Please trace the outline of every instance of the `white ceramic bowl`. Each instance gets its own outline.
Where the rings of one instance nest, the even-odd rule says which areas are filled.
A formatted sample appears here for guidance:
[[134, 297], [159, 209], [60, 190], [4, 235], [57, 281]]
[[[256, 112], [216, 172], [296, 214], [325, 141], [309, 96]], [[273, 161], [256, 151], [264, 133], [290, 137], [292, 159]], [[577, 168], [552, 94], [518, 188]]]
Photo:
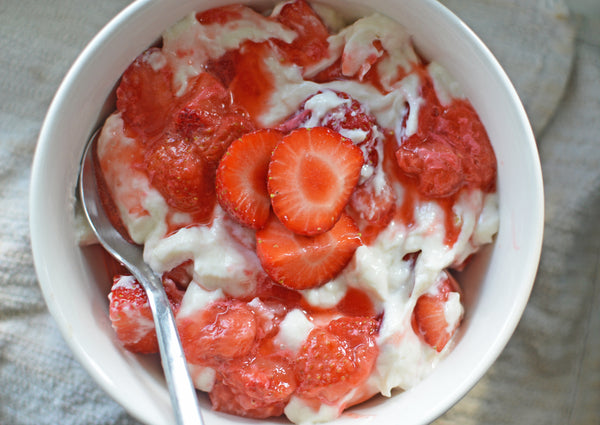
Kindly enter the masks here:
[[[343, 416], [334, 424], [378, 423], [411, 425], [430, 422], [464, 396], [494, 362], [510, 338], [527, 303], [539, 261], [543, 229], [543, 186], [535, 142], [525, 112], [511, 83], [492, 55], [477, 37], [455, 16], [435, 0], [366, 0], [361, 2], [399, 21], [413, 36], [418, 49], [426, 58], [434, 58], [454, 75], [475, 107], [487, 129], [498, 160], [498, 185], [500, 209], [500, 229], [494, 244], [481, 252], [460, 278], [466, 293], [466, 316], [455, 348], [427, 379], [409, 391], [396, 394], [390, 399], [378, 397], [351, 410], [352, 414]], [[132, 4], [109, 23], [89, 44], [68, 72], [51, 105], [41, 131], [33, 166], [30, 206], [31, 239], [36, 269], [47, 304], [75, 356], [104, 390], [140, 420], [148, 424], [165, 425], [173, 422], [169, 399], [157, 357], [140, 357], [127, 352], [117, 344], [109, 322], [107, 295], [110, 283], [97, 248], [78, 247], [73, 217], [74, 193], [80, 156], [86, 140], [114, 106], [114, 88], [122, 73], [134, 58], [157, 39], [161, 31], [192, 10], [203, 10], [226, 2], [222, 0], [140, 0]], [[201, 399], [206, 425], [222, 425], [255, 421], [212, 412], [206, 397]], [[345, 0], [329, 0], [324, 2], [353, 11]], [[254, 5], [267, 6], [270, 1], [258, 0]]]

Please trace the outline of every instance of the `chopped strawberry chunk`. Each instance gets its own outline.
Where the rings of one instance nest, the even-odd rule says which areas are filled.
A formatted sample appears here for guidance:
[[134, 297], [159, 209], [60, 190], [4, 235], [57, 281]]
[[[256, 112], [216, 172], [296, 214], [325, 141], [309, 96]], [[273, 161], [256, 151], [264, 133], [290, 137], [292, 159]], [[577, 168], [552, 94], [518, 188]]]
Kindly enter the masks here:
[[193, 143], [197, 148], [198, 152], [207, 163], [215, 167], [233, 140], [254, 129], [254, 125], [245, 110], [232, 103], [231, 93], [214, 77], [205, 71], [195, 78], [190, 91], [175, 114], [174, 121], [174, 132]]
[[379, 325], [375, 319], [359, 317], [346, 317], [331, 321], [326, 329], [320, 328], [313, 329], [299, 351], [296, 367], [296, 375], [298, 379], [298, 385], [297, 394], [302, 397], [317, 399], [326, 403], [336, 403], [342, 399], [355, 388], [359, 386], [367, 380], [374, 366], [379, 350], [375, 341]]
[[203, 159], [194, 145], [184, 139], [174, 137], [165, 139], [153, 145], [147, 156], [147, 169], [152, 183], [165, 198], [168, 204], [174, 208], [187, 212], [202, 212], [204, 216], [210, 216], [214, 207], [216, 199], [214, 188], [214, 172], [211, 166]]
[[315, 236], [309, 237], [296, 234], [288, 229], [272, 214], [264, 228], [256, 232], [257, 246], [257, 254], [266, 273], [276, 282], [283, 286], [294, 289], [306, 289], [319, 286], [334, 278], [348, 263], [361, 243], [359, 231], [353, 220], [347, 214], [343, 214], [333, 228], [327, 232]]
[[440, 353], [450, 340], [460, 323], [462, 317], [454, 323], [449, 324], [446, 317], [445, 308], [445, 304], [448, 302], [450, 293], [461, 293], [460, 287], [454, 278], [449, 273], [444, 272], [446, 277], [438, 283], [437, 291], [435, 294], [429, 293], [424, 294], [419, 297], [413, 310], [412, 325], [414, 331], [417, 335], [421, 336], [426, 343]]
[[188, 362], [213, 366], [218, 366], [221, 362], [245, 355], [254, 347], [257, 335], [257, 324], [254, 311], [245, 303], [237, 300], [215, 301], [205, 309], [188, 316], [177, 318], [177, 325], [185, 354]]
[[373, 176], [361, 184], [357, 186], [350, 199], [349, 206], [362, 219], [373, 225], [380, 227], [386, 227], [393, 217], [396, 206], [396, 197], [393, 189], [385, 177], [377, 177]]
[[262, 418], [282, 415], [285, 406], [296, 388], [296, 381], [292, 361], [289, 355], [282, 353], [274, 353], [266, 356], [260, 355], [233, 361], [223, 365], [217, 380], [209, 395], [214, 409], [220, 411], [247, 417]]
[[363, 161], [362, 151], [347, 139], [327, 128], [319, 127], [310, 129], [303, 128], [296, 130], [284, 137], [273, 152], [268, 175], [268, 187], [274, 212], [284, 225], [296, 233], [306, 235], [314, 235], [325, 232], [334, 226], [347, 203], [358, 181]]
[[396, 153], [396, 158], [401, 169], [407, 174], [414, 177], [418, 180], [418, 187], [420, 192], [431, 197], [444, 197], [453, 195], [462, 187], [464, 180], [460, 159], [456, 151], [451, 148], [443, 137], [431, 133], [425, 140], [415, 135], [404, 141]]
[[443, 106], [438, 99], [431, 79], [425, 71], [421, 70], [422, 83], [421, 94], [425, 100], [419, 112], [418, 128], [417, 132], [402, 142], [396, 153], [399, 168], [407, 175], [416, 180], [419, 191], [426, 196], [437, 198], [452, 196], [465, 186], [490, 191], [495, 189], [496, 171], [496, 158], [485, 129], [476, 112], [467, 100], [455, 99], [449, 106]]
[[345, 316], [352, 316], [375, 317], [375, 308], [371, 299], [367, 293], [357, 288], [349, 287], [344, 296], [336, 306], [336, 309]]
[[315, 75], [311, 80], [317, 83], [324, 83], [332, 81], [345, 79], [342, 73], [342, 58], [340, 57], [332, 64]]
[[461, 159], [466, 185], [470, 187], [478, 187], [485, 191], [495, 190], [496, 171], [496, 158], [485, 128], [473, 106], [467, 100], [458, 100], [453, 102], [445, 112], [444, 117], [447, 121], [444, 126], [448, 129], [439, 130], [441, 134], [447, 135], [450, 143], [459, 153]]
[[166, 61], [163, 53], [157, 48], [150, 48], [139, 56], [126, 70], [117, 89], [117, 109], [121, 112], [126, 129], [145, 140], [152, 138], [158, 135], [164, 130], [168, 123], [174, 98], [172, 87], [172, 72]]
[[191, 88], [175, 115], [175, 131], [184, 137], [188, 138], [192, 138], [204, 130], [213, 128], [218, 124], [220, 115], [230, 103], [230, 95], [226, 88], [214, 77], [210, 74], [205, 72], [198, 75], [191, 84]]
[[231, 144], [222, 159], [217, 170], [216, 181], [217, 198], [223, 209], [244, 225], [252, 228], [259, 229], [264, 226], [270, 215], [270, 200], [267, 188], [267, 176], [269, 164], [274, 147], [281, 141], [282, 134], [276, 130], [266, 129], [246, 134]]
[[209, 59], [206, 64], [206, 70], [212, 75], [219, 79], [219, 80], [225, 87], [229, 87], [236, 74], [236, 64], [238, 63], [240, 52], [237, 50], [229, 50], [218, 58]]
[[[118, 338], [129, 351], [146, 354], [158, 352], [158, 343], [152, 313], [145, 290], [132, 276], [116, 276], [113, 281], [113, 285], [109, 297], [109, 316]], [[176, 314], [183, 296], [183, 291], [177, 289], [172, 281], [166, 280], [163, 282], [172, 309]]]
[[194, 263], [193, 260], [188, 260], [168, 271], [163, 273], [162, 280], [168, 279], [172, 281], [176, 286], [178, 288], [184, 290], [188, 287], [192, 280], [193, 276], [193, 267]]
[[222, 25], [228, 22], [240, 19], [243, 15], [243, 10], [246, 6], [235, 4], [233, 5], [229, 5], [213, 8], [197, 13], [196, 16], [197, 21], [203, 25], [219, 24]]
[[321, 19], [312, 8], [305, 0], [295, 0], [286, 3], [280, 10], [275, 19], [295, 31], [298, 35], [289, 45], [280, 40], [275, 40], [275, 42], [282, 50], [289, 61], [300, 66], [307, 66], [318, 62], [328, 56], [328, 52], [329, 44], [327, 40], [330, 34], [327, 28]]
[[266, 64], [268, 58], [276, 56], [269, 42], [258, 43], [246, 41], [241, 46], [236, 56], [235, 69], [232, 75], [229, 87], [233, 97], [234, 102], [244, 108], [255, 121], [259, 121], [262, 113], [269, 104], [270, 97], [274, 89], [274, 76]]

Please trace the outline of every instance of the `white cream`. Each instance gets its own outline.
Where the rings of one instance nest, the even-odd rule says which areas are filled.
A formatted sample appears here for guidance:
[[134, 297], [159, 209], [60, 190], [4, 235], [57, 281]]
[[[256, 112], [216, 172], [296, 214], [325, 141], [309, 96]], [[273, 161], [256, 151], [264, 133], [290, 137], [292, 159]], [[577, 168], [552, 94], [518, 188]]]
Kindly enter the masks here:
[[124, 134], [122, 117], [120, 113], [109, 116], [99, 136], [97, 152], [103, 171], [104, 177], [118, 208], [121, 218], [131, 237], [137, 244], [143, 244], [151, 237], [161, 237], [166, 231], [166, 216], [168, 207], [163, 197], [151, 184], [146, 173], [132, 166], [129, 151], [128, 151], [135, 142]]
[[419, 62], [418, 58], [411, 45], [409, 34], [398, 23], [383, 15], [376, 13], [360, 19], [353, 24], [339, 32], [337, 36], [343, 38], [342, 73], [347, 76], [357, 75], [360, 80], [370, 69], [372, 64], [384, 54], [373, 43], [378, 40], [384, 49], [388, 52], [388, 56], [378, 63], [378, 71], [381, 76], [384, 87], [389, 87], [391, 82], [397, 79], [400, 71], [407, 72], [412, 68], [412, 64]]
[[446, 331], [450, 334], [456, 329], [464, 313], [464, 308], [461, 302], [460, 298], [460, 294], [456, 292], [451, 292], [448, 296], [448, 300], [444, 304], [444, 315], [447, 325]]
[[186, 291], [176, 318], [184, 318], [203, 310], [211, 304], [226, 297], [221, 289], [219, 289], [212, 291], [206, 289], [195, 282], [191, 282]]
[[294, 309], [288, 313], [280, 324], [280, 329], [273, 342], [280, 349], [297, 353], [300, 348], [314, 327], [315, 326], [300, 309]]
[[238, 297], [247, 295], [253, 292], [258, 278], [264, 273], [254, 252], [237, 241], [229, 231], [225, 221], [230, 220], [217, 205], [216, 215], [211, 226], [195, 226], [180, 229], [170, 236], [148, 240], [144, 247], [144, 259], [156, 273], [161, 274], [188, 260], [193, 260], [194, 266], [193, 279], [207, 289], [212, 290], [221, 289], [229, 295]]
[[436, 62], [431, 62], [427, 67], [430, 76], [431, 76], [436, 94], [442, 106], [449, 106], [454, 99], [461, 99], [465, 97], [461, 87], [455, 79], [448, 73], [446, 69]]
[[320, 405], [319, 411], [315, 411], [309, 404], [302, 399], [296, 396], [292, 396], [284, 410], [286, 417], [292, 422], [298, 425], [311, 425], [315, 423], [328, 422], [338, 418], [340, 411], [340, 407], [336, 406], [332, 406], [324, 403]]
[[[311, 113], [310, 117], [303, 125], [304, 127], [311, 128], [319, 125], [327, 114], [332, 110], [341, 106], [346, 106], [351, 104], [351, 100], [343, 98], [336, 93], [330, 90], [324, 90], [324, 91], [313, 96], [305, 102], [304, 109], [312, 112]], [[344, 117], [342, 112], [337, 112], [342, 116], [336, 117], [332, 118], [340, 120]]]
[[314, 288], [300, 291], [308, 303], [313, 306], [325, 309], [334, 307], [339, 303], [346, 293], [347, 286], [343, 279], [336, 278], [321, 286]]
[[194, 385], [198, 390], [206, 392], [210, 392], [212, 389], [216, 379], [216, 372], [213, 368], [195, 364], [188, 363], [188, 368], [190, 376]]
[[498, 194], [496, 193], [484, 194], [483, 206], [478, 219], [477, 225], [473, 233], [472, 242], [474, 246], [481, 246], [492, 242], [494, 235], [498, 232], [499, 226], [498, 201]]

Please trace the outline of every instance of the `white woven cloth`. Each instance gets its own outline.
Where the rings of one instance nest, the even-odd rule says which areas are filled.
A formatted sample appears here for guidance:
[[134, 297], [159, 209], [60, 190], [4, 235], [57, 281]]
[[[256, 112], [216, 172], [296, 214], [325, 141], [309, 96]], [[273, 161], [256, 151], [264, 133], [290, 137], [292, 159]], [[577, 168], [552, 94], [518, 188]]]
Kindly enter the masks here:
[[[435, 424], [600, 424], [600, 224], [600, 44], [575, 38], [574, 22], [560, 0], [446, 0], [447, 4], [481, 36], [505, 67], [522, 98], [537, 135], [545, 181], [547, 215], [544, 248], [537, 282], [523, 319], [505, 351], [483, 380], [460, 402], [438, 420]], [[28, 193], [30, 169], [39, 130], [52, 96], [75, 57], [99, 29], [129, 2], [125, 0], [0, 0], [0, 197], [0, 425], [134, 424], [138, 423], [96, 385], [84, 369], [74, 360], [46, 307], [33, 269], [28, 225]]]

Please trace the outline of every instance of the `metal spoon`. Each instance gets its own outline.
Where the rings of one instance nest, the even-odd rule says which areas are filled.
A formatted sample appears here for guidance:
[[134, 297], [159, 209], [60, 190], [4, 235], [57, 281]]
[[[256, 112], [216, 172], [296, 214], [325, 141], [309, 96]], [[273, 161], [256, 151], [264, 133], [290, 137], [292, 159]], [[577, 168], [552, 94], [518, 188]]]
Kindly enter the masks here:
[[116, 259], [125, 265], [146, 291], [154, 319], [162, 364], [168, 387], [177, 425], [203, 425], [204, 423], [199, 409], [197, 395], [189, 374], [174, 318], [161, 280], [144, 261], [141, 246], [128, 243], [111, 224], [102, 206], [99, 196], [95, 174], [95, 167], [92, 151], [99, 134], [98, 130], [89, 140], [82, 158], [79, 179], [79, 189], [80, 199], [87, 219], [102, 246]]

